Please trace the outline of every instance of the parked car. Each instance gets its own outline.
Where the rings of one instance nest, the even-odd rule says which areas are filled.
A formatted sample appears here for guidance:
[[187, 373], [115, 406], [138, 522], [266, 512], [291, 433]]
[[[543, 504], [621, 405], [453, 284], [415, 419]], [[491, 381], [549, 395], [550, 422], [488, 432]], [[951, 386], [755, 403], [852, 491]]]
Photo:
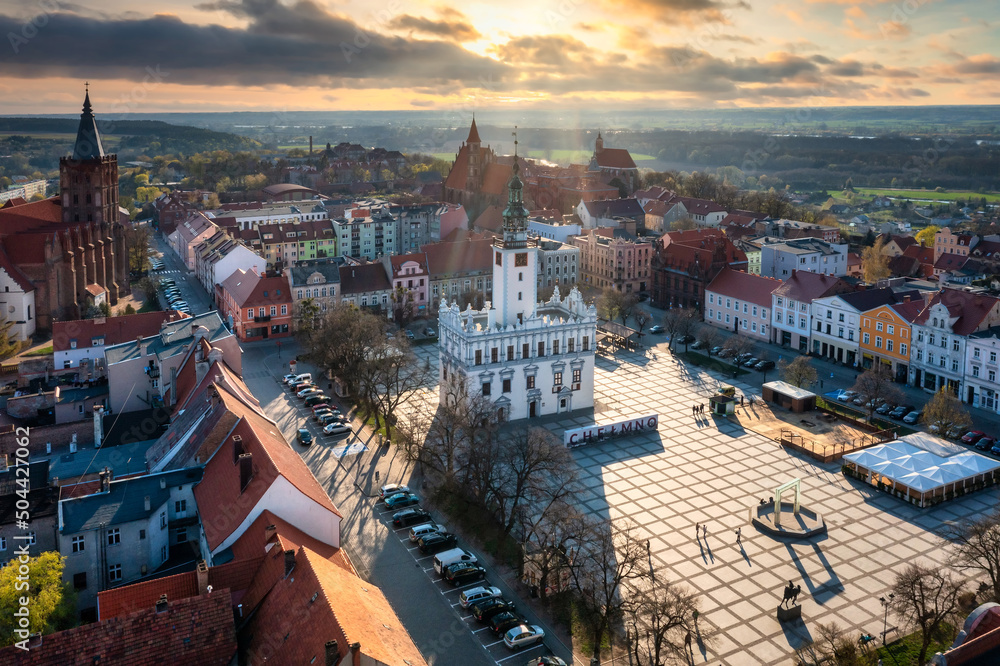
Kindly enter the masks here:
[[296, 394], [298, 398], [303, 399], [308, 397], [312, 395], [320, 394], [322, 390], [315, 386], [300, 390]]
[[457, 536], [453, 534], [444, 532], [435, 532], [437, 533], [428, 534], [420, 538], [417, 542], [419, 551], [425, 555], [439, 552], [447, 549], [456, 547], [458, 542]]
[[297, 431], [297, 441], [304, 446], [308, 446], [312, 444], [313, 440], [313, 437], [310, 431], [305, 428], [299, 428]]
[[679, 338], [676, 342], [681, 345], [688, 345], [696, 340], [693, 335], [684, 335]]
[[962, 436], [966, 429], [956, 426], [952, 426], [954, 427], [949, 428], [945, 435], [948, 439], [958, 439]]
[[323, 417], [329, 415], [333, 415], [333, 412], [327, 408], [322, 408], [324, 409], [317, 410], [313, 412], [313, 420], [317, 422], [322, 422]]
[[491, 586], [481, 586], [463, 591], [459, 596], [459, 601], [462, 608], [468, 608], [472, 605], [476, 604], [487, 599], [499, 598], [503, 595], [499, 588]]
[[649, 329], [649, 333], [654, 334], [662, 334], [665, 330], [663, 326], [659, 325], [654, 325]]
[[881, 415], [887, 415], [896, 407], [892, 403], [884, 402], [874, 411]]
[[445, 571], [443, 578], [456, 587], [478, 580], [484, 580], [486, 575], [485, 569], [477, 564], [468, 562], [458, 562], [448, 566]]
[[988, 451], [995, 445], [996, 441], [993, 437], [986, 436], [979, 439], [975, 444], [975, 448], [979, 450]]
[[510, 629], [504, 634], [504, 643], [510, 649], [517, 650], [537, 644], [543, 641], [545, 636], [545, 632], [540, 626], [534, 625], [520, 625]]
[[775, 362], [768, 360], [764, 360], [758, 362], [754, 367], [759, 371], [764, 371], [772, 369], [775, 367]]
[[385, 503], [386, 507], [390, 509], [400, 508], [415, 505], [419, 503], [419, 497], [413, 493], [400, 493], [387, 498], [386, 498]]
[[420, 523], [431, 521], [431, 515], [426, 511], [419, 507], [412, 507], [393, 514], [392, 522], [394, 527], [398, 528], [405, 527]]
[[282, 383], [286, 385], [291, 381], [297, 377], [297, 375], [293, 374], [286, 374], [282, 379]]
[[699, 340], [698, 340], [692, 344], [690, 348], [697, 350], [703, 349], [706, 345], [703, 341]]
[[739, 365], [743, 364], [746, 361], [753, 357], [753, 353], [745, 352], [739, 354], [734, 357], [734, 362]]
[[406, 329], [405, 332], [406, 337], [410, 340], [413, 340], [415, 337], [414, 333], [409, 329]]
[[1000, 455], [1000, 443], [994, 443], [990, 450], [990, 452], [994, 454], [995, 455]]
[[922, 411], [917, 410], [909, 412], [903, 419], [903, 422], [909, 424], [916, 424], [919, 420], [922, 415]]
[[986, 435], [984, 432], [976, 430], [971, 430], [964, 435], [960, 440], [965, 443], [973, 444]]
[[323, 431], [325, 435], [337, 435], [348, 434], [352, 432], [351, 426], [347, 424], [339, 422], [332, 422], [324, 426]]
[[379, 497], [379, 501], [384, 501], [386, 498], [396, 494], [409, 492], [410, 490], [407, 485], [399, 484], [386, 484], [381, 487]]
[[741, 364], [745, 367], [751, 367], [755, 365], [761, 360], [754, 356], [753, 356], [748, 359]]
[[343, 424], [349, 427], [350, 423], [347, 417], [335, 411], [331, 412], [332, 413], [325, 414], [320, 417], [319, 422], [324, 427], [333, 423]]
[[864, 406], [866, 402], [865, 398], [861, 396], [855, 396], [851, 401], [854, 405], [859, 406]]
[[723, 358], [728, 358], [733, 356], [734, 350], [728, 348], [724, 348], [717, 353], [718, 357]]
[[433, 523], [423, 523], [423, 524], [412, 526], [409, 532], [409, 541], [412, 543], [417, 543], [421, 538], [433, 534], [446, 532], [446, 529], [444, 525]]
[[308, 380], [301, 380], [289, 384], [289, 388], [293, 393], [297, 393], [297, 392], [306, 388], [317, 388], [315, 384]]
[[324, 410], [329, 411], [333, 411], [329, 403], [319, 403], [311, 406], [311, 409], [314, 414]]
[[720, 355], [723, 350], [723, 347], [721, 346], [716, 345], [709, 350], [709, 354], [712, 355]]
[[308, 394], [304, 400], [304, 404], [310, 408], [317, 405], [325, 404], [329, 405], [330, 397], [322, 393], [322, 389], [317, 391], [319, 392]]
[[894, 419], [899, 420], [901, 419], [911, 411], [915, 408], [909, 405], [900, 405], [895, 408], [890, 412], [889, 416]]
[[525, 666], [567, 666], [566, 662], [560, 658], [554, 655], [552, 656], [543, 656], [531, 659]]
[[506, 612], [513, 612], [515, 609], [513, 602], [504, 599], [500, 597], [496, 597], [476, 602], [470, 606], [470, 611], [477, 621], [484, 623], [488, 623], [492, 618], [501, 613]]
[[426, 335], [430, 337], [437, 337], [437, 330], [431, 327], [427, 327], [425, 330], [425, 335]]
[[489, 621], [489, 625], [494, 634], [500, 636], [510, 629], [519, 625], [525, 622], [523, 618], [511, 611], [506, 611], [496, 615]]

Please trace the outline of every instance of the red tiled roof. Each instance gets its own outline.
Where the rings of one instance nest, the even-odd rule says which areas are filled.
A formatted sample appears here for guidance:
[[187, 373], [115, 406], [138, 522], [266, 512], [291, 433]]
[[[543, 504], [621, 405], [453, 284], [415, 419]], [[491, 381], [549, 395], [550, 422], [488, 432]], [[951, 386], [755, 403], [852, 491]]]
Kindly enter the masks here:
[[688, 212], [693, 215], [703, 215], [715, 212], [726, 212], [725, 208], [713, 201], [682, 196], [676, 196], [675, 199], [683, 203]]
[[481, 193], [492, 195], [500, 195], [505, 193], [507, 189], [507, 185], [511, 178], [512, 174], [512, 169], [511, 165], [495, 162], [486, 165]]
[[457, 190], [466, 190], [468, 172], [468, 157], [469, 149], [467, 145], [463, 145], [460, 149], [444, 183], [444, 187]]
[[0, 210], [0, 228], [4, 235], [18, 233], [34, 229], [53, 230], [58, 227], [70, 228], [81, 223], [62, 223], [62, 210], [60, 197], [53, 197], [43, 200], [5, 207]]
[[846, 293], [853, 291], [850, 285], [836, 277], [804, 271], [794, 270], [792, 276], [774, 291], [773, 294], [797, 301], [808, 303], [815, 299], [837, 294]]
[[924, 300], [920, 299], [916, 299], [901, 303], [893, 304], [889, 305], [901, 318], [911, 323], [913, 323], [926, 304]]
[[28, 277], [11, 261], [1, 245], [0, 248], [0, 267], [25, 293], [29, 293], [34, 290], [34, 286]]
[[432, 279], [447, 275], [452, 276], [468, 273], [492, 271], [492, 262], [493, 258], [492, 243], [491, 239], [473, 240], [469, 239], [463, 242], [451, 243], [434, 243], [422, 246], [421, 250], [427, 254], [429, 271]]
[[300, 547], [295, 553], [294, 575], [281, 578], [262, 602], [246, 628], [248, 665], [253, 666], [265, 664], [297, 664], [322, 663], [326, 642], [336, 639], [341, 659], [349, 653], [351, 643], [360, 643], [361, 659], [384, 664], [426, 666], [426, 662], [380, 590], [305, 547]]
[[697, 247], [702, 247], [708, 244], [712, 244], [720, 242], [725, 236], [724, 232], [719, 229], [709, 228], [696, 228], [694, 229], [673, 231], [665, 233], [660, 239], [663, 246], [666, 247], [673, 244], [686, 245]]
[[158, 613], [154, 605], [136, 613], [45, 635], [40, 645], [26, 652], [13, 646], [0, 649], [0, 662], [14, 666], [64, 666], [68, 664], [113, 664], [121, 666], [140, 666], [148, 664], [190, 664], [227, 666], [235, 658], [237, 647], [230, 591], [226, 589], [216, 589], [210, 594], [168, 601], [167, 609]]
[[637, 167], [628, 150], [615, 148], [605, 148], [596, 154], [596, 161], [599, 166], [605, 168], [630, 169], [636, 169]]
[[[263, 556], [269, 551], [268, 543], [276, 543], [281, 551], [296, 550], [301, 546], [306, 546], [312, 551], [342, 567], [346, 570], [356, 575], [356, 570], [344, 551], [310, 536], [269, 510], [264, 510], [234, 543], [231, 548], [235, 559], [251, 559]], [[266, 530], [270, 526], [275, 526], [275, 536], [267, 539]]]
[[416, 262], [418, 265], [418, 272], [414, 275], [426, 274], [427, 268], [427, 261], [425, 253], [412, 253], [400, 255], [390, 255], [390, 261], [394, 274], [401, 270], [404, 264], [408, 262]]
[[942, 253], [934, 264], [934, 269], [944, 271], [957, 270], [962, 268], [968, 260], [968, 257], [961, 255], [950, 253]]
[[705, 289], [708, 291], [756, 304], [763, 307], [771, 307], [771, 292], [783, 283], [780, 280], [734, 270], [728, 267], [723, 269]]
[[963, 336], [968, 335], [980, 329], [984, 323], [997, 323], [987, 321], [988, 316], [996, 307], [1000, 300], [994, 297], [981, 294], [973, 294], [955, 289], [942, 289], [929, 300], [913, 322], [920, 325], [925, 324], [930, 315], [930, 308], [939, 303], [944, 304], [951, 315], [958, 318], [952, 326], [953, 333]]
[[903, 253], [904, 256], [915, 258], [922, 264], [933, 264], [934, 262], [933, 255], [935, 250], [931, 247], [926, 247], [914, 244], [906, 248]]
[[139, 337], [150, 337], [159, 335], [163, 323], [186, 317], [183, 313], [172, 310], [165, 310], [103, 318], [53, 322], [53, 351], [61, 351], [70, 350], [70, 340], [86, 341], [87, 344], [78, 346], [89, 346], [89, 341], [93, 338], [104, 338], [104, 345], [109, 346], [131, 341]]
[[502, 211], [497, 205], [490, 205], [478, 216], [474, 223], [474, 229], [481, 231], [488, 231], [497, 232], [501, 229], [503, 222]]
[[[248, 407], [234, 400], [231, 409], [241, 417], [227, 439], [207, 463], [202, 480], [194, 490], [209, 547], [215, 549], [231, 535], [251, 512], [278, 476], [282, 476], [306, 497], [316, 503], [317, 507], [341, 515], [327, 494], [300, 457], [284, 439], [278, 426]], [[240, 467], [233, 462], [233, 438], [236, 434], [242, 438], [244, 452], [253, 455], [253, 475], [246, 488], [240, 490]]]
[[[154, 607], [161, 594], [166, 594], [169, 601], [199, 596], [197, 573], [194, 570], [170, 576], [136, 583], [103, 591], [98, 593], [98, 616], [101, 621], [123, 616]], [[244, 558], [208, 568], [208, 585], [212, 585], [213, 591], [228, 589], [233, 597], [233, 604], [239, 603], [239, 598], [249, 586], [262, 562], [263, 554], [253, 558]]]
[[384, 266], [380, 263], [371, 263], [355, 266], [339, 266], [342, 295], [367, 293], [391, 290], [392, 286]]
[[220, 285], [222, 290], [231, 294], [237, 306], [241, 308], [250, 307], [288, 304], [292, 302], [287, 279], [279, 276], [273, 277], [262, 277], [254, 272], [238, 269]]

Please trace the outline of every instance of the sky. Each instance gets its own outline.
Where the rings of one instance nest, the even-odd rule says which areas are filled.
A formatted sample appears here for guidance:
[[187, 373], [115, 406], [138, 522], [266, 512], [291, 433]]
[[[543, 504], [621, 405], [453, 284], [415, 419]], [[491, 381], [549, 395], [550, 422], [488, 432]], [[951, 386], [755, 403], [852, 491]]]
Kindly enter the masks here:
[[178, 111], [260, 111], [396, 109], [483, 110], [512, 107], [613, 109], [799, 107], [887, 105], [1000, 104], [1000, 11], [995, 0], [513, 0], [488, 2], [444, 0], [152, 0], [142, 3], [119, 0], [0, 0], [0, 114], [79, 112], [84, 80], [89, 82], [95, 110], [118, 115]]

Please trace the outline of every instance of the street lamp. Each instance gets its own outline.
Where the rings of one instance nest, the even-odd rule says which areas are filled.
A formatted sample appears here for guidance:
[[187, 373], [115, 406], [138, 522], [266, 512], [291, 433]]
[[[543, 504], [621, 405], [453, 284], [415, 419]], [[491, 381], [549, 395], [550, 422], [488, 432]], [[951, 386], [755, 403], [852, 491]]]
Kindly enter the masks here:
[[882, 634], [883, 642], [883, 646], [887, 645], [886, 644], [887, 624], [887, 616], [890, 604], [894, 598], [894, 594], [890, 593], [888, 596], [888, 600], [884, 597], [879, 597], [880, 604], [885, 608], [883, 630]]

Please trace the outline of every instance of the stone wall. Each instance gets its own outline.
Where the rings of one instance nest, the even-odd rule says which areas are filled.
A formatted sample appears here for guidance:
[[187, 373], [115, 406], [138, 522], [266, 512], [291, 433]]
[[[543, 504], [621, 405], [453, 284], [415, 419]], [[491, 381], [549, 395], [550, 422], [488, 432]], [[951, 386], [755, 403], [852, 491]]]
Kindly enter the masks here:
[[56, 397], [56, 391], [41, 393], [8, 398], [6, 408], [8, 415], [14, 418], [31, 420], [38, 418], [40, 410], [49, 410], [54, 409]]

